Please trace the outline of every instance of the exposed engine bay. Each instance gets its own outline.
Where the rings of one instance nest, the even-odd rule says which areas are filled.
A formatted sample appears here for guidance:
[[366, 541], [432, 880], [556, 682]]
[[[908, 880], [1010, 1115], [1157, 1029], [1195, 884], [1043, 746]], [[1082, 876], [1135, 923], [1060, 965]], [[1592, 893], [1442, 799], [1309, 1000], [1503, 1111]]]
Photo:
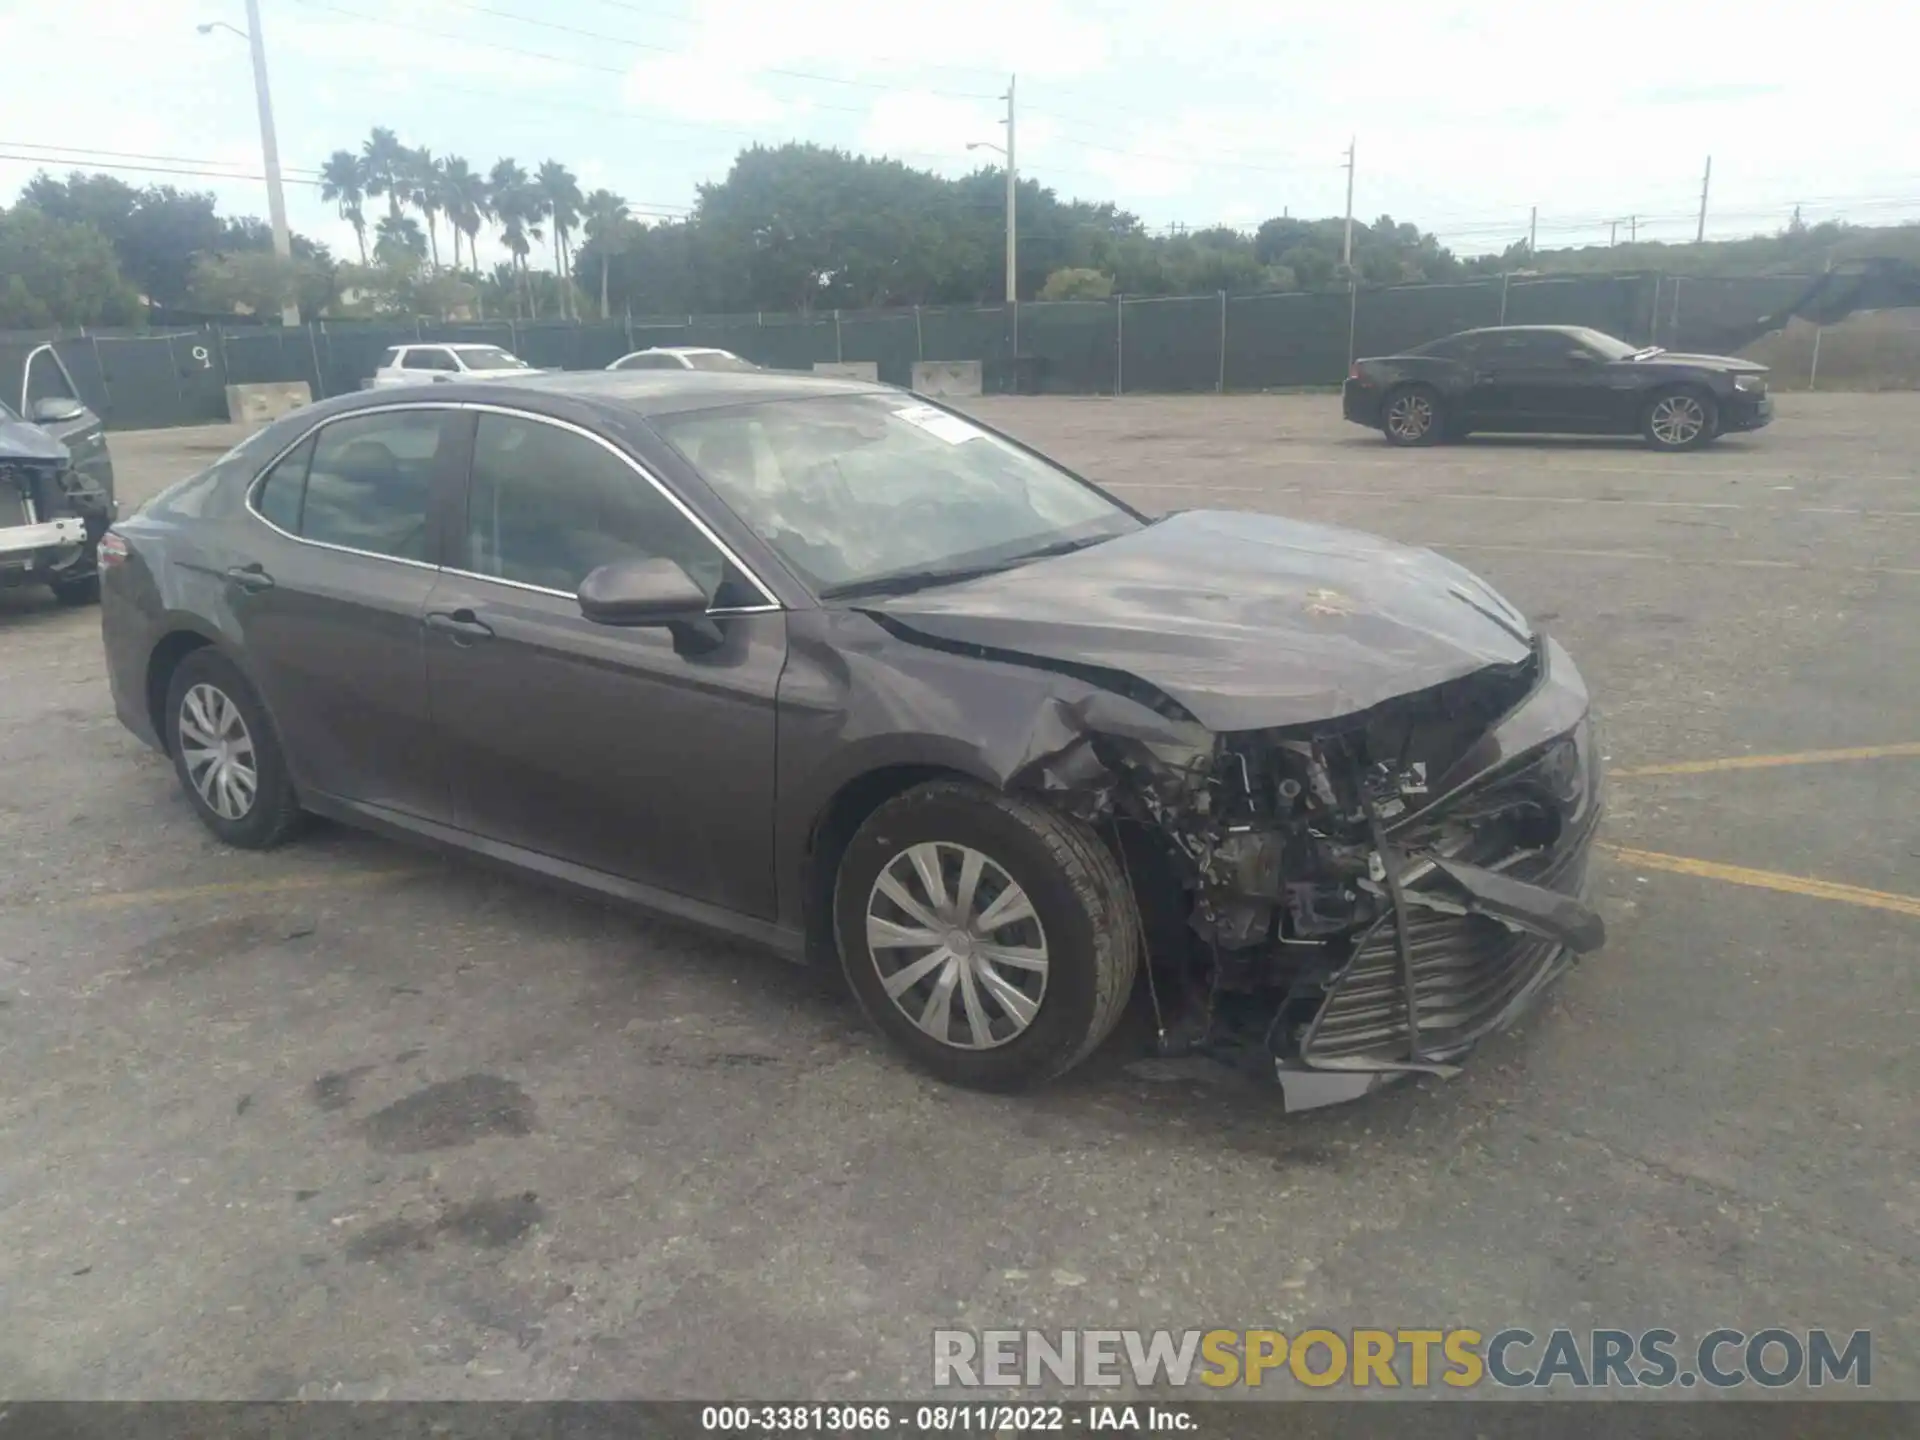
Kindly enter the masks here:
[[106, 492], [63, 458], [11, 458], [0, 452], [0, 583], [77, 581], [93, 574], [91, 550], [112, 520], [112, 502]]
[[1112, 830], [1140, 908], [1162, 1056], [1197, 1055], [1279, 1077], [1291, 1109], [1335, 1102], [1407, 1072], [1442, 1073], [1479, 1038], [1503, 1025], [1576, 956], [1604, 943], [1603, 923], [1579, 900], [1601, 795], [1584, 690], [1549, 685], [1552, 642], [1538, 641], [1526, 662], [1487, 668], [1332, 722], [1195, 737], [1193, 744], [1098, 734], [1050, 759], [1039, 782], [1083, 817]]

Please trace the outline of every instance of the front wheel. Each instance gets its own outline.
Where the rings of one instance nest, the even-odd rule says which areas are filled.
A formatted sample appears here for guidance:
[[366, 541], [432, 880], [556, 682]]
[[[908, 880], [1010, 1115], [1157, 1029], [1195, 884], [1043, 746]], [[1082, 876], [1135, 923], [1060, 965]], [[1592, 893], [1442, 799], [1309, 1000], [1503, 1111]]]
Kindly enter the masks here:
[[1694, 390], [1675, 389], [1657, 393], [1649, 403], [1643, 418], [1643, 432], [1650, 445], [1657, 450], [1678, 451], [1696, 448], [1712, 440], [1718, 429], [1717, 408], [1711, 396]]
[[1445, 434], [1447, 422], [1438, 394], [1426, 386], [1413, 385], [1400, 387], [1388, 393], [1382, 404], [1382, 430], [1389, 443], [1401, 446], [1422, 446], [1434, 444]]
[[965, 782], [942, 781], [919, 786], [881, 805], [857, 831], [840, 862], [834, 904], [836, 936], [844, 974], [870, 1020], [920, 1067], [949, 1082], [990, 1090], [1015, 1091], [1053, 1079], [1088, 1057], [1119, 1021], [1140, 962], [1138, 919], [1132, 895], [1111, 852], [1090, 828], [1045, 806]]

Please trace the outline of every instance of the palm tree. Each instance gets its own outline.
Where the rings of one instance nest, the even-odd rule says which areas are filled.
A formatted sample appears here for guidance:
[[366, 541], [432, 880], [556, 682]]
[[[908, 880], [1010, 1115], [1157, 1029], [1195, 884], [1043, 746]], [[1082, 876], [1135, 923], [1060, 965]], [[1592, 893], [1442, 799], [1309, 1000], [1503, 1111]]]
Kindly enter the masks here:
[[490, 196], [486, 178], [474, 171], [464, 158], [450, 155], [441, 165], [442, 204], [454, 234], [456, 269], [459, 265], [459, 237], [465, 235], [468, 242], [469, 267], [478, 271], [477, 236], [482, 222], [491, 216]]
[[575, 176], [560, 162], [549, 160], [540, 166], [535, 182], [541, 210], [552, 222], [556, 275], [560, 283], [560, 296], [563, 314], [571, 310], [571, 300], [569, 236], [579, 223], [584, 199]]
[[376, 224], [375, 258], [385, 264], [395, 264], [424, 257], [427, 250], [426, 240], [419, 223], [410, 216], [391, 213]]
[[440, 164], [429, 149], [423, 147], [410, 151], [407, 170], [408, 198], [413, 206], [421, 211], [426, 220], [433, 265], [438, 270], [437, 220], [442, 210], [442, 172]]
[[362, 146], [363, 183], [366, 194], [371, 196], [386, 195], [388, 200], [390, 218], [397, 221], [401, 215], [401, 203], [408, 190], [408, 168], [410, 153], [391, 129], [376, 126]]
[[364, 168], [360, 157], [343, 148], [332, 153], [321, 167], [322, 200], [336, 203], [340, 217], [351, 225], [356, 234], [362, 265], [367, 265], [366, 224], [363, 205], [366, 197]]
[[600, 319], [605, 322], [609, 313], [608, 282], [611, 255], [624, 247], [624, 233], [631, 217], [627, 205], [621, 196], [604, 188], [599, 188], [587, 195], [584, 201], [583, 235], [598, 249], [600, 261]]
[[543, 238], [537, 222], [542, 216], [542, 209], [526, 171], [510, 158], [502, 158], [491, 167], [488, 179], [491, 213], [501, 228], [503, 243], [513, 258], [519, 280], [516, 296], [516, 314], [522, 313], [521, 297], [525, 299], [525, 309], [531, 312], [533, 300], [528, 274], [527, 257], [533, 243]]

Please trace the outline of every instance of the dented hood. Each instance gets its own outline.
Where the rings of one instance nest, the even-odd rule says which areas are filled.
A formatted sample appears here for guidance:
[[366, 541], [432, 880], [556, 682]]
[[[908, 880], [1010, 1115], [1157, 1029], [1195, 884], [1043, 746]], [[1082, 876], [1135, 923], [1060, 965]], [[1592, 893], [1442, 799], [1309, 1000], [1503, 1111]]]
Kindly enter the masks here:
[[1190, 511], [1169, 515], [1143, 529], [1086, 549], [953, 586], [864, 602], [860, 605], [924, 635], [1048, 660], [1123, 671], [1162, 690], [1215, 732], [1254, 729], [1337, 718], [1493, 665], [1521, 663], [1530, 653], [1531, 628], [1504, 600], [1470, 572], [1441, 556], [1354, 531], [1245, 512]]
[[37, 425], [5, 418], [0, 414], [0, 460], [29, 461], [67, 461], [69, 457], [68, 446]]

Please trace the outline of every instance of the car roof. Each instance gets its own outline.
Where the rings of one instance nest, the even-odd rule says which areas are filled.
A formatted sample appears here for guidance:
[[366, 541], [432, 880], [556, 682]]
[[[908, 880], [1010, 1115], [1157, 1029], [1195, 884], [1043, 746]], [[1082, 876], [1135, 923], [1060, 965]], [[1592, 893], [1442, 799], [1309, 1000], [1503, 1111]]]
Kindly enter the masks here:
[[[535, 373], [509, 381], [457, 380], [433, 387], [433, 400], [440, 403], [479, 402], [525, 405], [527, 396], [547, 396], [586, 403], [600, 409], [647, 417], [728, 406], [841, 395], [904, 394], [893, 387], [866, 381], [782, 371], [594, 370]], [[392, 402], [392, 391], [356, 391], [339, 412]]]
[[1570, 335], [1587, 331], [1590, 327], [1564, 325], [1516, 325], [1511, 326], [1477, 327], [1459, 332], [1447, 338], [1469, 335], [1526, 334], [1540, 333]]
[[735, 353], [716, 347], [688, 346], [654, 346], [640, 351], [630, 352], [636, 354], [656, 353], [660, 354], [691, 355], [718, 354], [731, 355]]

